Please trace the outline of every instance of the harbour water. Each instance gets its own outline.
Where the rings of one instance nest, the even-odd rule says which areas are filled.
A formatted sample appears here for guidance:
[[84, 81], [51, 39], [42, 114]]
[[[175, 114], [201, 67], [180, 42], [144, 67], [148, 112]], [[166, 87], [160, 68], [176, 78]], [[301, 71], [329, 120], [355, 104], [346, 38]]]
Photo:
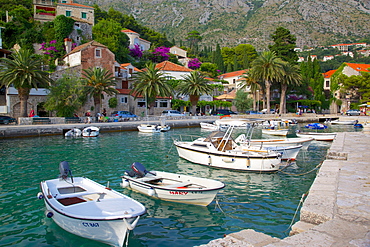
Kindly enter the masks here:
[[[130, 132], [102, 133], [98, 138], [83, 138], [69, 139], [58, 136], [31, 138], [9, 139], [0, 140], [0, 155], [1, 159], [0, 174], [2, 180], [0, 188], [0, 246], [107, 246], [101, 243], [76, 236], [65, 231], [44, 215], [45, 209], [44, 202], [36, 198], [41, 180], [56, 178], [59, 173], [59, 163], [65, 160], [69, 162], [74, 176], [85, 176], [101, 184], [109, 183], [111, 188], [124, 193], [143, 203], [148, 213], [141, 218], [136, 228], [129, 235], [129, 246], [194, 246], [203, 244], [227, 234], [249, 228], [280, 238], [288, 236], [290, 223], [299, 219], [299, 215], [293, 218], [302, 195], [307, 192], [315, 177], [315, 172], [298, 176], [311, 170], [323, 160], [327, 150], [330, 146], [329, 142], [312, 142], [307, 150], [301, 150], [296, 161], [282, 172], [270, 174], [246, 173], [210, 168], [190, 163], [178, 157], [172, 138], [178, 134], [205, 136], [209, 133], [197, 128], [183, 128], [164, 133], [148, 134], [135, 131]], [[215, 202], [206, 207], [188, 205], [156, 200], [120, 187], [121, 176], [134, 161], [141, 162], [149, 170], [160, 170], [198, 176], [220, 180], [226, 184], [225, 188], [219, 192]], [[331, 126], [326, 131], [357, 131], [351, 126]], [[261, 138], [260, 129], [254, 132], [254, 138]], [[294, 129], [300, 127], [293, 127], [290, 135], [294, 137]]]

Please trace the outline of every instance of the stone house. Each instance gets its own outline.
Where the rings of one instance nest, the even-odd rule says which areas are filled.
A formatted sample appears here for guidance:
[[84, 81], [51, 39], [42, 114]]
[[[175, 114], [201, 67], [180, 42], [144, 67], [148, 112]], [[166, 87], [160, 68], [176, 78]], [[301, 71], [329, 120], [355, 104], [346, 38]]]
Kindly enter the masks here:
[[188, 64], [191, 59], [190, 60], [187, 56], [187, 51], [180, 48], [176, 46], [174, 46], [170, 48], [170, 53], [175, 55], [180, 63], [187, 68], [188, 66]]
[[124, 29], [124, 30], [120, 31], [124, 33], [128, 36], [129, 40], [129, 49], [131, 49], [135, 47], [135, 45], [139, 45], [141, 51], [145, 51], [150, 49], [151, 42], [148, 41], [141, 38], [140, 39], [140, 34], [138, 34], [138, 33], [128, 29]]
[[75, 3], [71, 0], [61, 0], [57, 3], [53, 0], [33, 0], [34, 10], [34, 19], [41, 22], [52, 21], [59, 15], [63, 15], [67, 17], [71, 17], [75, 22], [73, 31], [71, 33], [68, 38], [71, 38], [77, 45], [81, 44], [83, 40], [92, 40], [92, 26], [94, 26], [94, 9], [93, 7]]
[[224, 93], [226, 94], [232, 91], [232, 90], [240, 88], [240, 83], [243, 81], [239, 79], [241, 79], [243, 75], [244, 74], [249, 70], [245, 69], [243, 70], [235, 71], [222, 74], [218, 76], [218, 79], [223, 80], [228, 82], [228, 84], [224, 84]]
[[[63, 74], [72, 74], [77, 77], [81, 77], [84, 69], [94, 68], [95, 67], [104, 68], [110, 71], [114, 76], [116, 71], [115, 66], [115, 57], [114, 53], [109, 50], [106, 46], [99, 43], [94, 40], [76, 47], [71, 51], [68, 50], [71, 46], [71, 39], [65, 39], [65, 46], [67, 47], [67, 54], [63, 58], [65, 66], [58, 66], [56, 71], [51, 75], [52, 79], [57, 80], [58, 78], [62, 78]], [[76, 114], [83, 115], [86, 111], [91, 109], [94, 105], [93, 99], [91, 97], [83, 108]], [[108, 101], [109, 97], [105, 96], [102, 104], [101, 109], [105, 108], [108, 109]]]
[[[360, 76], [362, 71], [363, 72], [369, 72], [370, 66], [369, 64], [344, 63], [344, 67], [341, 73], [349, 77], [354, 75], [355, 76]], [[351, 98], [350, 94], [346, 95], [341, 95], [339, 90], [335, 92], [334, 91], [334, 96], [338, 99], [342, 100], [342, 104], [339, 108], [336, 104], [332, 104], [330, 108], [330, 112], [335, 113], [342, 111], [346, 111], [346, 110], [350, 109]], [[337, 71], [335, 70], [331, 70], [323, 74], [324, 78], [324, 90], [330, 90], [331, 80], [332, 75]]]

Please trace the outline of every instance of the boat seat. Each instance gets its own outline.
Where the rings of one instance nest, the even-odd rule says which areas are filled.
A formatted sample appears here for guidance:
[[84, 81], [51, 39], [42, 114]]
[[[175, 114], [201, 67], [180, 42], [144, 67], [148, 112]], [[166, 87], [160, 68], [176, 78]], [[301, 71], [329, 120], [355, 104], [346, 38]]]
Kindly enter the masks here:
[[148, 182], [156, 180], [158, 180], [162, 179], [162, 177], [158, 177], [155, 176], [151, 177], [144, 177], [140, 180], [143, 182]]
[[183, 182], [185, 183], [177, 183], [165, 186], [164, 188], [172, 188], [187, 187], [189, 186], [193, 183], [187, 182]]
[[88, 195], [97, 194], [101, 195], [106, 193], [104, 192], [100, 192], [94, 191], [96, 192], [87, 192], [71, 193], [67, 194], [57, 195], [55, 198], [59, 200], [60, 199], [68, 198], [73, 197], [80, 197]]

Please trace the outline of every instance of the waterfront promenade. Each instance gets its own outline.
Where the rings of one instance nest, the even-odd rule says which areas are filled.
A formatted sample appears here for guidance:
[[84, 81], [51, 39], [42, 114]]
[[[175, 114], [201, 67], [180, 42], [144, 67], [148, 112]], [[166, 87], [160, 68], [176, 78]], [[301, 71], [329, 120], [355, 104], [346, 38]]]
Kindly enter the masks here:
[[370, 138], [370, 132], [363, 132], [343, 132], [338, 134], [331, 147], [328, 151], [326, 159], [323, 163], [312, 185], [300, 211], [300, 220], [293, 225], [289, 237], [282, 239], [274, 238], [265, 234], [249, 229], [227, 235], [223, 238], [214, 240], [205, 245], [201, 245], [201, 247], [217, 247], [221, 246], [236, 247], [265, 247], [289, 246], [293, 247], [300, 246], [315, 247], [317, 246], [370, 247], [370, 154], [369, 150]]
[[[27, 137], [33, 137], [53, 135], [62, 135], [67, 131], [73, 128], [77, 128], [82, 129], [89, 126], [94, 126], [99, 127], [101, 133], [108, 132], [133, 131], [137, 131], [137, 125], [148, 123], [155, 124], [160, 124], [164, 119], [166, 124], [173, 128], [199, 127], [201, 122], [206, 122], [211, 123], [220, 118], [219, 116], [188, 116], [186, 117], [170, 117], [163, 119], [160, 117], [150, 117], [149, 121], [142, 118], [137, 118], [122, 122], [95, 122], [88, 124], [84, 122], [84, 118], [81, 118], [82, 123], [64, 124], [64, 119], [60, 118], [51, 118], [52, 122], [51, 124], [47, 124], [31, 125], [31, 118], [22, 119], [22, 124], [18, 124], [0, 125], [0, 139]], [[254, 119], [256, 118], [269, 120], [270, 119], [284, 118], [285, 119], [297, 119], [298, 122], [323, 122], [327, 118], [339, 118], [335, 115], [327, 115], [305, 114], [302, 116], [297, 116], [294, 114], [285, 114], [283, 117], [275, 114], [260, 114], [258, 115], [236, 115], [231, 117], [236, 118], [241, 118]], [[357, 115], [355, 118], [359, 118]]]

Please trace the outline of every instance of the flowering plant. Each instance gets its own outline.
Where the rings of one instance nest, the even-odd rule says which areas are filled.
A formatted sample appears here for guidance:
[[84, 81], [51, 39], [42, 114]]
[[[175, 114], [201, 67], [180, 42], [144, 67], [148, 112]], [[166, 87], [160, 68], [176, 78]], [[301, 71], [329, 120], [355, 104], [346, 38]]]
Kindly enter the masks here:
[[200, 68], [200, 67], [202, 63], [197, 59], [199, 58], [193, 58], [195, 59], [190, 60], [188, 64], [188, 68], [195, 70], [196, 69]]
[[170, 50], [170, 48], [162, 46], [161, 47], [157, 47], [152, 53], [153, 57], [151, 58], [153, 61], [154, 62], [160, 62], [164, 61], [169, 60], [170, 56], [169, 54]]
[[137, 44], [135, 44], [134, 48], [130, 49], [129, 48], [129, 53], [132, 57], [136, 57], [141, 58], [143, 56], [143, 52], [141, 50], [140, 46]]
[[49, 42], [45, 42], [41, 43], [41, 48], [38, 50], [42, 50], [44, 55], [46, 55], [50, 61], [54, 56], [56, 56], [59, 51], [57, 50], [56, 45], [57, 41], [56, 40], [52, 40]]

